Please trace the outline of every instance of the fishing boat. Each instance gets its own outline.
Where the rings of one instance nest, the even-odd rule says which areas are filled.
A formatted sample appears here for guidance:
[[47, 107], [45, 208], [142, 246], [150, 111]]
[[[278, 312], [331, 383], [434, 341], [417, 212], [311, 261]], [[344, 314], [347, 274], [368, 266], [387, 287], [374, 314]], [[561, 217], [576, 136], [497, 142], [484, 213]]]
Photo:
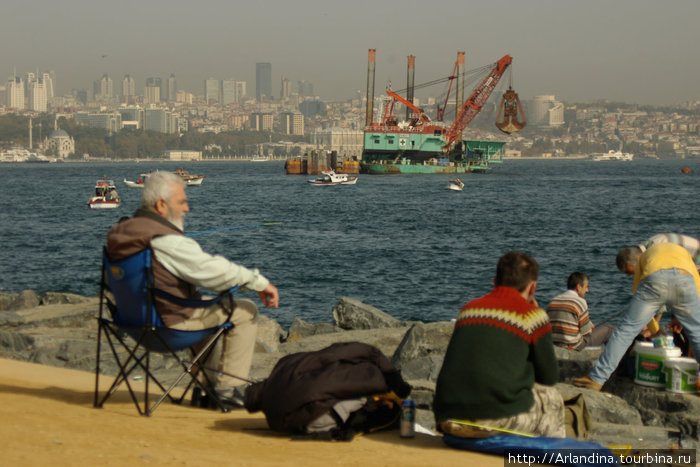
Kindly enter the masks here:
[[187, 171], [183, 169], [177, 169], [174, 173], [182, 178], [185, 182], [187, 186], [200, 186], [206, 176], [204, 175], [198, 175], [192, 174]]
[[355, 176], [351, 176], [347, 174], [337, 174], [332, 170], [322, 172], [322, 176], [315, 178], [308, 179], [307, 182], [312, 185], [322, 186], [331, 185], [355, 185], [359, 177]]
[[103, 179], [97, 181], [95, 187], [95, 193], [87, 203], [90, 209], [111, 209], [119, 207], [121, 202], [120, 198], [118, 194], [113, 180], [108, 180], [103, 178]]
[[464, 184], [461, 179], [453, 179], [455, 180], [450, 180], [446, 186], [446, 189], [456, 191], [463, 191], [464, 185]]

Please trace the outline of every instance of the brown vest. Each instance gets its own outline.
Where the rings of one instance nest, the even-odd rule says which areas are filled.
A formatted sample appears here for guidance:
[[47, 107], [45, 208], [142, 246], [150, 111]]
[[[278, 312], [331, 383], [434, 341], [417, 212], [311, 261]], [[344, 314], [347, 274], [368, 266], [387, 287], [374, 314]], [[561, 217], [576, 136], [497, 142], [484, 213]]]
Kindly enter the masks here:
[[[178, 228], [156, 213], [148, 210], [139, 209], [133, 218], [120, 222], [109, 230], [107, 237], [107, 253], [111, 260], [120, 260], [150, 247], [150, 242], [154, 237], [173, 234], [184, 235]], [[202, 298], [195, 286], [178, 278], [165, 269], [152, 253], [152, 265], [155, 287], [177, 297], [198, 300]], [[166, 326], [171, 326], [186, 320], [192, 315], [194, 309], [173, 304], [159, 297], [155, 297], [156, 308]]]

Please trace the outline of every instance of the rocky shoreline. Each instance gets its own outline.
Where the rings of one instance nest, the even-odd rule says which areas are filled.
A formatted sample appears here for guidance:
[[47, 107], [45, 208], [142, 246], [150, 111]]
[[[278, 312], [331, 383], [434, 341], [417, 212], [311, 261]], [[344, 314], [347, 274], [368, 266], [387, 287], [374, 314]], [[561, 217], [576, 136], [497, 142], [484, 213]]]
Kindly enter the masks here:
[[[413, 388], [411, 396], [417, 403], [419, 424], [433, 430], [434, 422], [431, 409], [435, 383], [453, 327], [452, 322], [407, 322], [398, 320], [376, 308], [351, 298], [341, 297], [331, 311], [331, 322], [311, 324], [296, 318], [287, 331], [272, 319], [261, 313], [251, 377], [256, 380], [265, 378], [279, 358], [295, 352], [318, 350], [337, 342], [359, 341], [374, 345], [390, 358]], [[588, 373], [601, 350], [572, 351], [556, 348], [561, 376], [557, 388], [566, 399], [582, 393], [593, 424], [583, 438], [607, 445], [627, 445], [635, 449], [700, 448], [700, 398], [694, 394], [679, 394], [635, 384], [626, 376], [617, 373], [600, 392], [573, 387], [571, 379]], [[63, 293], [46, 293], [39, 296], [29, 290], [18, 294], [0, 294], [0, 357], [94, 372], [98, 299]], [[172, 370], [167, 361], [154, 359], [159, 372], [166, 373]], [[107, 360], [100, 364], [106, 373], [113, 373], [116, 367]]]

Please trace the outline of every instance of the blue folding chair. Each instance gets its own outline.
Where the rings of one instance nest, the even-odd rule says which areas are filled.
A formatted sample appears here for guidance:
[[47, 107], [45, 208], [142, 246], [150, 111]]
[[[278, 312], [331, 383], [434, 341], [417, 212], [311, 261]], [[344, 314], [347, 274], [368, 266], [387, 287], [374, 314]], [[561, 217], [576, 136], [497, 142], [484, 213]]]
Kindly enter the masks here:
[[[140, 414], [150, 416], [165, 398], [181, 404], [191, 387], [193, 394], [201, 391], [223, 411], [228, 411], [213, 389], [214, 385], [204, 368], [207, 359], [218, 339], [234, 327], [230, 320], [219, 326], [202, 330], [190, 331], [172, 329], [165, 326], [155, 308], [155, 296], [181, 306], [199, 308], [208, 307], [220, 302], [229, 310], [229, 319], [234, 308], [233, 293], [238, 287], [227, 290], [211, 300], [189, 300], [176, 297], [154, 287], [151, 263], [151, 252], [148, 248], [119, 261], [111, 261], [105, 249], [103, 253], [98, 324], [97, 355], [94, 402], [94, 407], [102, 407], [109, 397], [124, 383], [127, 387], [133, 401]], [[166, 388], [156, 377], [150, 364], [150, 352], [173, 356], [184, 371]], [[111, 386], [101, 398], [99, 388], [101, 348], [103, 337], [107, 340], [119, 371]], [[145, 387], [142, 402], [133, 387], [130, 378], [135, 379], [134, 372], [137, 368], [142, 370]], [[149, 389], [152, 382], [159, 387], [163, 394], [149, 406]], [[190, 379], [179, 398], [170, 393], [189, 375]], [[191, 361], [184, 360], [177, 352], [189, 348], [193, 356]], [[121, 348], [126, 349], [127, 356], [119, 355]], [[199, 374], [205, 381], [198, 379]]]

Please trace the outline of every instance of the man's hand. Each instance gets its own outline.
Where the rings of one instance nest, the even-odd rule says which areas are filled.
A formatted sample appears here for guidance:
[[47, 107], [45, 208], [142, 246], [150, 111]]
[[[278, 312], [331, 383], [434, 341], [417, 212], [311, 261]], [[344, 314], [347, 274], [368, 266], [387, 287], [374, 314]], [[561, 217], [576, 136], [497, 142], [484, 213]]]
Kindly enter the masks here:
[[273, 285], [270, 282], [264, 290], [257, 292], [262, 302], [266, 307], [277, 308], [279, 307], [279, 298], [278, 289]]

